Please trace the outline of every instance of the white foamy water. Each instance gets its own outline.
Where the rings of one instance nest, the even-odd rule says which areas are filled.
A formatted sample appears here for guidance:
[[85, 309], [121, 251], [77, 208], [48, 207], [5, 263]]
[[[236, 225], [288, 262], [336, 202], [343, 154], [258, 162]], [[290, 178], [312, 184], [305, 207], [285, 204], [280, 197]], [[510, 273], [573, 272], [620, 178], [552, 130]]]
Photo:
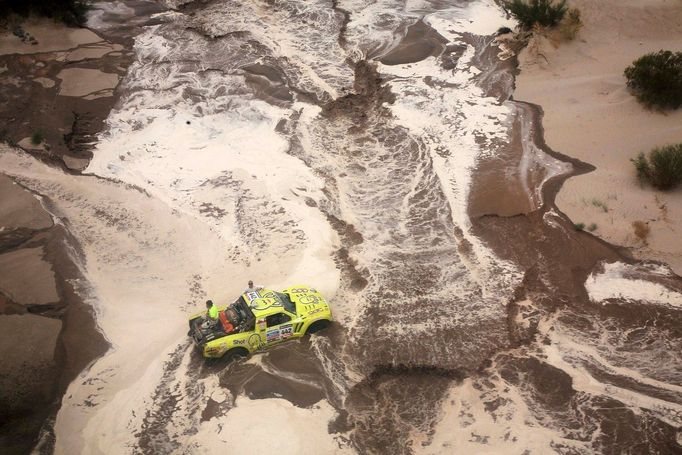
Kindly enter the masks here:
[[672, 289], [655, 282], [634, 278], [644, 271], [650, 274], [665, 277], [672, 277], [671, 271], [664, 267], [653, 265], [645, 267], [629, 265], [621, 262], [603, 264], [603, 271], [590, 274], [586, 282], [585, 286], [592, 301], [604, 304], [613, 303], [625, 303], [638, 302], [648, 304], [665, 306], [679, 309], [682, 308], [682, 292]]
[[[542, 357], [549, 363], [571, 377], [573, 389], [590, 395], [608, 397], [619, 401], [637, 415], [647, 411], [672, 426], [682, 425], [682, 405], [678, 401], [682, 394], [682, 387], [675, 384], [675, 380], [669, 382], [659, 381], [645, 374], [648, 365], [659, 365], [659, 359], [651, 358], [652, 355], [667, 355], [654, 344], [650, 345], [646, 351], [650, 358], [635, 357], [631, 368], [613, 365], [607, 356], [620, 360], [613, 352], [620, 347], [606, 339], [590, 338], [560, 325], [552, 324], [550, 320], [541, 325], [540, 330], [548, 336], [548, 342], [543, 347]], [[660, 398], [641, 386], [648, 386], [677, 398], [668, 399]], [[679, 353], [674, 353], [674, 363], [679, 365]], [[625, 382], [615, 383], [611, 377], [616, 377]], [[679, 378], [679, 370], [675, 375]]]
[[[363, 243], [351, 246], [349, 253], [359, 271], [371, 279], [360, 298], [349, 296], [347, 325], [362, 337], [372, 336], [384, 341], [362, 350], [370, 358], [377, 355], [392, 363], [408, 363], [416, 361], [409, 349], [402, 349], [395, 338], [409, 334], [425, 343], [441, 331], [487, 326], [483, 333], [465, 340], [457, 348], [445, 343], [419, 361], [438, 365], [470, 365], [492, 346], [505, 342], [505, 304], [520, 276], [512, 264], [500, 260], [472, 234], [467, 208], [471, 175], [479, 159], [493, 152], [490, 146], [493, 141], [506, 139], [509, 132], [509, 108], [484, 95], [475, 78], [481, 71], [471, 63], [476, 49], [462, 40], [463, 33], [476, 31], [468, 26], [457, 31], [464, 19], [486, 23], [485, 28], [493, 31], [507, 23], [495, 5], [483, 1], [484, 6], [472, 11], [465, 7], [452, 7], [420, 17], [424, 22], [465, 50], [454, 70], [444, 69], [436, 58], [431, 57], [416, 63], [391, 66], [379, 64], [377, 70], [396, 99], [381, 106], [389, 113], [370, 118], [364, 126], [342, 110], [330, 121], [309, 110], [304, 110], [297, 124], [304, 160], [324, 174], [332, 175], [338, 194], [330, 211], [362, 233]], [[370, 53], [380, 51], [363, 45], [361, 40], [371, 18], [377, 16], [377, 3], [366, 11], [342, 2], [351, 17], [344, 38]], [[382, 323], [376, 328], [364, 315], [380, 308]], [[414, 18], [400, 29], [401, 34], [420, 16], [406, 8], [390, 20], [412, 14]], [[451, 311], [439, 312], [427, 308], [441, 301]], [[389, 299], [384, 294], [385, 287], [397, 289]], [[468, 246], [467, 255], [457, 251], [462, 245]], [[416, 288], [403, 292], [402, 287]]]

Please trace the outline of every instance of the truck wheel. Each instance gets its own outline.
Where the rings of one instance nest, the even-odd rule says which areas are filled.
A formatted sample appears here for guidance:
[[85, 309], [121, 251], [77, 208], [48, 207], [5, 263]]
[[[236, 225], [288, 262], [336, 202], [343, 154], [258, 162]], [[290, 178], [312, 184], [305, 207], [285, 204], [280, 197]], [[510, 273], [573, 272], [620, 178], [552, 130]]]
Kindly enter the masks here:
[[199, 317], [189, 320], [189, 328], [190, 332], [194, 330], [194, 328], [195, 322], [202, 318]]
[[229, 362], [240, 359], [241, 358], [247, 357], [249, 355], [249, 351], [245, 348], [237, 347], [239, 348], [233, 348], [229, 350], [224, 354], [224, 358]]
[[325, 320], [319, 320], [314, 322], [307, 328], [306, 333], [307, 334], [311, 334], [319, 331], [329, 326], [330, 322], [331, 321]]

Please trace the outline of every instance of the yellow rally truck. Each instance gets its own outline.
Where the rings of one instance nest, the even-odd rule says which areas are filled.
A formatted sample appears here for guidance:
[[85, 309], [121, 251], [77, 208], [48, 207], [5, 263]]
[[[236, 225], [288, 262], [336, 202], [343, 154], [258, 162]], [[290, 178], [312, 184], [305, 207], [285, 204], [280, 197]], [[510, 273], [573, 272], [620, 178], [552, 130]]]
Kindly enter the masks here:
[[254, 352], [291, 339], [299, 338], [327, 327], [332, 322], [332, 315], [328, 303], [317, 290], [304, 285], [296, 285], [279, 292], [267, 289], [244, 293], [234, 303], [219, 308], [218, 318], [214, 320], [207, 317], [206, 311], [192, 315], [189, 320], [189, 335], [205, 358], [216, 358], [226, 356], [233, 358], [246, 356]]

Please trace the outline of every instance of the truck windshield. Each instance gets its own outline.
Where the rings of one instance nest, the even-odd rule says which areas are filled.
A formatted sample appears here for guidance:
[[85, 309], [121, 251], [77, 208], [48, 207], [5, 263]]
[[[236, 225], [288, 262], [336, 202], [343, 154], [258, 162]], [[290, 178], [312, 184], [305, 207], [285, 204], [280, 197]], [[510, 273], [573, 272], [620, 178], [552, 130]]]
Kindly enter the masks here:
[[277, 297], [278, 296], [286, 310], [291, 313], [296, 314], [296, 310], [295, 305], [290, 299], [288, 295], [283, 293], [276, 292]]

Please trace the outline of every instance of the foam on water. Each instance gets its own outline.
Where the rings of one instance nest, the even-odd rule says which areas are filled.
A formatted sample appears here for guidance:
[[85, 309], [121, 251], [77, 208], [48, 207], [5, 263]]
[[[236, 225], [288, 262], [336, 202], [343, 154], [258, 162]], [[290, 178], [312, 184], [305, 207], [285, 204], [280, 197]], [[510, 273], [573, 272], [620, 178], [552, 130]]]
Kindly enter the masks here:
[[666, 306], [682, 310], [682, 292], [668, 288], [662, 284], [646, 280], [633, 278], [633, 275], [641, 275], [643, 271], [656, 275], [666, 277], [672, 276], [671, 270], [655, 264], [647, 266], [636, 265], [631, 265], [620, 262], [603, 264], [603, 271], [591, 274], [585, 284], [591, 300], [598, 303], [606, 304], [611, 303], [622, 304], [635, 301], [655, 305]]
[[[314, 200], [322, 198], [322, 183], [300, 161], [286, 154], [288, 141], [275, 131], [277, 123], [288, 111], [245, 96], [244, 76], [215, 72], [192, 72], [173, 63], [179, 56], [168, 51], [174, 42], [152, 30], [138, 37], [136, 48], [143, 58], [134, 65], [125, 83], [131, 92], [109, 119], [109, 130], [102, 139], [86, 172], [113, 179], [141, 188], [173, 209], [197, 218], [219, 234], [235, 259], [239, 257], [246, 265], [261, 258], [260, 248], [272, 254], [277, 249], [283, 267], [288, 265], [300, 282], [311, 280], [310, 273], [324, 272], [314, 282], [324, 291], [334, 292], [337, 273], [329, 258], [329, 250], [335, 241], [335, 236], [319, 213], [308, 206], [298, 193]], [[269, 275], [269, 285], [277, 285], [286, 279]], [[308, 242], [316, 243], [319, 247], [303, 247]], [[197, 97], [187, 96], [188, 91], [195, 93]], [[304, 226], [297, 226], [302, 219]]]
[[[201, 14], [186, 20], [188, 26], [195, 27], [212, 37], [227, 37], [231, 34], [246, 34], [260, 51], [267, 50], [265, 57], [276, 60], [285, 70], [290, 82], [305, 92], [313, 93], [320, 99], [334, 98], [351, 89], [352, 71], [344, 62], [346, 57], [337, 40], [338, 34], [343, 18], [341, 13], [332, 9], [328, 3], [323, 1], [295, 2], [278, 1], [274, 2], [233, 0], [225, 2], [215, 2], [202, 10]], [[239, 44], [244, 47], [243, 41], [239, 40]], [[232, 52], [234, 57], [241, 53]]]
[[[558, 368], [571, 377], [573, 389], [590, 395], [603, 396], [615, 399], [627, 406], [634, 414], [639, 414], [644, 410], [649, 411], [659, 419], [673, 426], [678, 426], [682, 424], [682, 403], [677, 401], [682, 395], [682, 387], [650, 378], [643, 375], [639, 372], [622, 367], [616, 367], [598, 353], [599, 347], [591, 347], [589, 341], [582, 337], [576, 339], [572, 337], [571, 331], [563, 331], [555, 324], [549, 324], [547, 320], [539, 329], [547, 334], [550, 342], [543, 346], [543, 356], [548, 363]], [[650, 394], [643, 393], [630, 386], [619, 386], [607, 380], [601, 379], [595, 374], [599, 370], [631, 380], [638, 384], [644, 384], [667, 391], [678, 398], [668, 400], [659, 398]], [[651, 348], [650, 353], [657, 352]]]

